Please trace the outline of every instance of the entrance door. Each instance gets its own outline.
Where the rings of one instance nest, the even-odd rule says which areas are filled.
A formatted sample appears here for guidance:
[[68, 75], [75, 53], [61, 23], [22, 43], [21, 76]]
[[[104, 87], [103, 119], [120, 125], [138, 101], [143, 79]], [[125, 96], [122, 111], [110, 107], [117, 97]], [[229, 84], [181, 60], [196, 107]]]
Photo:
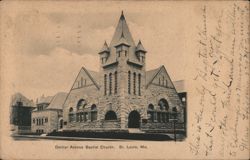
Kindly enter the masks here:
[[128, 128], [139, 128], [140, 126], [140, 115], [137, 111], [133, 110], [135, 111], [130, 112], [128, 119]]

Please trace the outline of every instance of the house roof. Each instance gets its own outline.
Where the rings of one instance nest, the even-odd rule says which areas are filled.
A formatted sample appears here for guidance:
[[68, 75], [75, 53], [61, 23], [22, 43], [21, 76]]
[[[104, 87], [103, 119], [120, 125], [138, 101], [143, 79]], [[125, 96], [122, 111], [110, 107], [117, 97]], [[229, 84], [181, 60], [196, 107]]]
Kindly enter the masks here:
[[54, 96], [53, 97], [48, 107], [46, 108], [49, 109], [63, 109], [63, 104], [67, 96], [67, 93], [63, 92], [60, 92], [58, 93]]
[[48, 103], [48, 105], [51, 101], [53, 97], [54, 96], [46, 96], [46, 98], [43, 94], [42, 96], [38, 98], [37, 103], [38, 104], [44, 103]]
[[178, 93], [183, 92], [185, 92], [186, 91], [185, 86], [185, 81], [184, 80], [180, 80], [178, 81], [174, 81], [173, 83]]
[[11, 106], [17, 105], [17, 102], [22, 102], [22, 107], [35, 107], [35, 105], [33, 101], [34, 100], [30, 100], [26, 97], [20, 93], [18, 92], [19, 93], [14, 93], [16, 94], [12, 95], [11, 102]]

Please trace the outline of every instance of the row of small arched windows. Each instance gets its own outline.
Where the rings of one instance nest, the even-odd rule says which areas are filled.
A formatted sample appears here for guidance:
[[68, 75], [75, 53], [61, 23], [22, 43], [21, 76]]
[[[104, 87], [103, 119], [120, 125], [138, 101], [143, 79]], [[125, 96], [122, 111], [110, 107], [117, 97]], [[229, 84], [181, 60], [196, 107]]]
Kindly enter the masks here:
[[[110, 75], [105, 74], [104, 77], [104, 95], [108, 95], [107, 94], [111, 95], [112, 93], [117, 94], [117, 86], [118, 88], [117, 80], [118, 76], [117, 78], [117, 71], [115, 71], [114, 74], [110, 73], [108, 74]], [[113, 90], [113, 86], [112, 88], [113, 82], [112, 82], [113, 80], [113, 76], [114, 78], [114, 92]]]
[[155, 122], [162, 123], [169, 122], [169, 119], [174, 118], [172, 113], [175, 112], [177, 112], [177, 108], [175, 107], [173, 107], [171, 112], [169, 112], [169, 105], [166, 99], [164, 98], [163, 98], [158, 101], [158, 105], [160, 108], [160, 110], [156, 110], [153, 104], [149, 104], [148, 106], [148, 110], [147, 112], [148, 116], [148, 120], [151, 122]]
[[72, 112], [74, 111], [72, 107], [69, 110], [69, 122], [70, 122], [74, 121], [75, 117], [76, 114], [76, 121], [87, 121], [88, 117], [89, 114], [89, 116], [91, 121], [97, 120], [97, 106], [94, 104], [91, 105], [91, 111], [86, 111], [86, 110], [84, 111], [86, 104], [87, 106], [86, 100], [82, 99], [80, 99], [77, 104], [76, 109], [77, 109], [77, 113]]
[[[134, 72], [132, 75], [130, 71], [128, 71], [128, 94], [132, 94], [141, 96], [141, 74], [139, 74], [141, 73], [137, 74]], [[133, 82], [132, 82], [133, 84], [131, 85], [131, 77], [133, 78]], [[132, 92], [131, 93], [131, 88], [133, 88]]]
[[164, 75], [163, 77], [159, 77], [159, 85], [162, 86], [167, 87], [168, 83], [167, 79], [165, 79]]

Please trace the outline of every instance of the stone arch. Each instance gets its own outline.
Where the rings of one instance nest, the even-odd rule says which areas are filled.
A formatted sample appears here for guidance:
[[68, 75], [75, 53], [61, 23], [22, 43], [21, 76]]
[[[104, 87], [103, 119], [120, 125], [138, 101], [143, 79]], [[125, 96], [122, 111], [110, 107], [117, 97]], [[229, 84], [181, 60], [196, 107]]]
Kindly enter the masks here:
[[91, 107], [91, 117], [90, 115], [91, 121], [93, 121], [97, 120], [97, 108], [96, 104], [92, 104]]
[[72, 107], [69, 108], [69, 112], [68, 116], [69, 122], [75, 121], [74, 120], [74, 115], [73, 111], [74, 111]]
[[140, 128], [141, 115], [140, 114], [137, 110], [135, 110], [131, 111], [128, 115], [128, 128]]
[[84, 109], [84, 108], [86, 105], [87, 104], [85, 99], [80, 99], [77, 103], [76, 108], [77, 110]]
[[112, 111], [114, 110], [110, 110], [106, 112], [105, 116], [105, 120], [117, 120], [117, 116], [116, 112]]
[[73, 112], [73, 108], [71, 106], [69, 109], [69, 113], [72, 113]]
[[63, 118], [61, 116], [58, 120], [58, 129], [62, 129], [63, 127]]
[[162, 98], [158, 101], [158, 105], [159, 105], [161, 110], [169, 110], [169, 105], [168, 101], [164, 98]]
[[154, 110], [154, 106], [151, 102], [148, 106], [148, 110]]
[[97, 108], [96, 104], [92, 104], [91, 107], [91, 111], [97, 110]]

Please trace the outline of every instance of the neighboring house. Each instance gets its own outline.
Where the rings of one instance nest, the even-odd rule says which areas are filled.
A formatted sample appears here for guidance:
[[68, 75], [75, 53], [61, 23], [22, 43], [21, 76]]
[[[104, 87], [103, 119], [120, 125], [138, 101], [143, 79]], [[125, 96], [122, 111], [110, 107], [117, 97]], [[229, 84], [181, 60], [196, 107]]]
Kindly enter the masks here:
[[74, 130], [78, 131], [89, 130], [129, 130], [129, 128], [139, 128], [136, 130], [148, 131], [164, 132], [168, 130], [173, 130], [173, 124], [171, 120], [177, 119], [176, 129], [184, 130], [184, 120], [183, 105], [173, 84], [164, 66], [148, 71], [145, 70], [145, 62], [147, 52], [144, 48], [140, 40], [136, 46], [128, 27], [124, 15], [122, 13], [110, 45], [105, 42], [99, 54], [100, 58], [100, 71], [98, 72], [88, 70], [83, 67], [78, 74], [66, 99], [63, 109], [64, 130]]
[[35, 110], [35, 106], [32, 100], [30, 100], [24, 96], [20, 93], [17, 93], [12, 96], [11, 102], [10, 119], [10, 123], [12, 127], [12, 131], [16, 132], [17, 133], [29, 133], [31, 130], [31, 113], [34, 108]]
[[51, 96], [45, 97], [43, 96], [38, 99], [37, 103], [37, 107], [32, 113], [32, 132], [41, 133], [49, 133], [53, 131], [57, 131], [61, 129], [62, 129], [63, 122], [62, 117], [62, 112], [63, 104], [66, 98], [67, 94], [67, 93], [60, 92], [55, 95], [56, 96]]
[[185, 125], [186, 127], [187, 119], [187, 103], [188, 97], [187, 93], [186, 84], [184, 80], [178, 80], [180, 81], [175, 81], [173, 82], [175, 87], [182, 102], [184, 106], [183, 112], [184, 110], [184, 117]]
[[175, 87], [182, 102], [185, 106], [186, 108], [187, 100], [187, 91], [185, 85], [185, 81], [183, 80], [178, 80], [180, 81], [175, 81], [173, 82]]

